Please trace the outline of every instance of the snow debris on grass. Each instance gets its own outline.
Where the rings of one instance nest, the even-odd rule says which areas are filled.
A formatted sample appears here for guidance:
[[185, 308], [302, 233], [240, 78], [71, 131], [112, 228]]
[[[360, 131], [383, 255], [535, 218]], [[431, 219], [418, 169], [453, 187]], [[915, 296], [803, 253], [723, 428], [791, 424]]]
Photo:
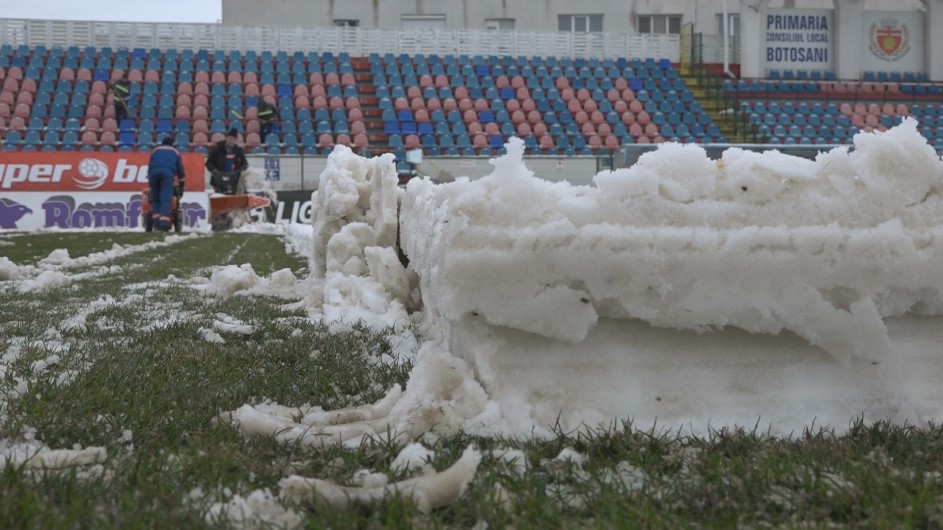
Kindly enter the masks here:
[[23, 279], [17, 286], [18, 292], [25, 293], [35, 291], [43, 291], [62, 287], [71, 283], [71, 278], [64, 273], [54, 270], [45, 270], [35, 277]]
[[363, 488], [377, 488], [386, 486], [389, 482], [389, 478], [385, 473], [375, 472], [368, 469], [361, 469], [354, 472], [351, 481], [353, 485]]
[[519, 476], [523, 476], [527, 472], [528, 462], [525, 454], [522, 450], [516, 449], [494, 449], [491, 453], [491, 457], [507, 466]]
[[422, 470], [428, 472], [434, 472], [431, 463], [435, 457], [435, 453], [419, 443], [411, 443], [402, 449], [391, 464], [391, 469], [396, 472], [407, 472], [415, 470]]
[[[259, 530], [273, 528], [289, 530], [301, 528], [303, 520], [301, 516], [293, 509], [284, 505], [266, 489], [252, 491], [246, 498], [237, 494], [232, 496], [228, 501], [213, 503], [207, 511], [204, 518], [207, 523], [213, 525], [224, 524], [231, 528], [243, 530]], [[200, 491], [190, 495], [201, 495]]]
[[587, 460], [586, 456], [579, 453], [572, 448], [566, 447], [552, 460], [553, 463], [558, 465], [570, 463], [577, 467], [581, 467]]
[[374, 487], [353, 487], [341, 486], [329, 481], [292, 475], [280, 481], [281, 496], [296, 501], [338, 509], [345, 509], [358, 506], [369, 506], [393, 496], [398, 495], [413, 502], [421, 513], [428, 513], [433, 509], [453, 503], [460, 497], [474, 477], [482, 455], [472, 446], [468, 446], [457, 461], [444, 471]]
[[644, 488], [647, 477], [645, 472], [626, 461], [623, 461], [618, 463], [615, 469], [603, 469], [600, 474], [600, 480], [611, 485], [618, 485], [628, 492], [636, 492], [640, 491]]
[[83, 306], [79, 307], [74, 315], [66, 320], [61, 324], [60, 329], [65, 330], [78, 330], [87, 327], [87, 320], [89, 315], [102, 310], [108, 307], [116, 305], [115, 299], [110, 295], [105, 294]]
[[238, 266], [230, 265], [214, 268], [209, 279], [198, 277], [188, 280], [191, 286], [211, 297], [223, 298], [235, 295], [274, 296], [296, 299], [303, 290], [301, 286], [308, 284], [305, 280], [299, 281], [289, 269], [282, 269], [274, 272], [267, 278], [258, 276], [251, 265], [247, 263]]
[[208, 328], [201, 327], [198, 331], [203, 340], [209, 343], [216, 344], [225, 344], [226, 342], [224, 338], [218, 333], [212, 329]]
[[213, 323], [213, 327], [220, 332], [247, 335], [252, 335], [255, 331], [255, 327], [246, 324], [234, 317], [223, 313], [216, 313], [216, 319]]
[[35, 432], [31, 429], [25, 429], [25, 434], [18, 440], [0, 439], [0, 471], [7, 466], [19, 467], [32, 471], [63, 472], [76, 468], [83, 468], [88, 469], [105, 461], [107, 457], [107, 453], [104, 447], [91, 447], [83, 448], [79, 446], [69, 449], [52, 449], [35, 439]]
[[61, 271], [75, 268], [97, 266], [131, 254], [165, 247], [200, 236], [196, 234], [188, 234], [183, 236], [169, 236], [160, 241], [151, 241], [143, 244], [124, 246], [114, 243], [112, 249], [75, 258], [71, 257], [67, 249], [56, 249], [40, 260], [36, 266], [28, 265], [18, 266], [5, 257], [0, 257], [0, 281], [15, 281], [16, 287], [22, 293], [60, 288], [72, 282], [117, 272], [121, 269], [113, 266], [101, 267], [94, 271], [70, 275]]
[[20, 267], [4, 256], [0, 256], [0, 281], [9, 281], [18, 279], [20, 275]]

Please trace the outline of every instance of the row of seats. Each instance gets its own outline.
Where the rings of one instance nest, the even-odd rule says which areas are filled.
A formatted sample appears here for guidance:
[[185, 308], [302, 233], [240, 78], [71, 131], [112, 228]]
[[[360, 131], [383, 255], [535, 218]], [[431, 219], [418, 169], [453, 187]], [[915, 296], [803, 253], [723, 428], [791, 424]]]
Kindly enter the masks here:
[[[64, 147], [71, 146], [72, 134], [66, 139], [60, 132], [79, 132], [80, 145], [108, 144], [113, 134], [119, 146], [146, 147], [157, 135], [173, 133], [181, 145], [195, 140], [198, 147], [232, 123], [241, 124], [247, 140], [259, 131], [254, 109], [260, 96], [276, 97], [282, 124], [270, 138], [260, 139], [258, 147], [286, 149], [311, 147], [299, 137], [345, 141], [344, 135], [367, 140], [375, 146], [396, 148], [398, 134], [405, 146], [418, 144], [436, 149], [481, 147], [481, 135], [492, 150], [495, 137], [522, 134], [548, 153], [561, 153], [568, 149], [613, 149], [623, 142], [660, 140], [665, 134], [694, 141], [720, 135], [668, 61], [615, 59], [604, 60], [543, 57], [373, 55], [359, 71], [369, 68], [375, 81], [407, 81], [415, 74], [415, 84], [374, 84], [367, 95], [358, 93], [353, 61], [342, 54], [258, 54], [200, 50], [52, 49], [0, 48], [0, 55], [9, 65], [0, 67], [6, 88], [0, 94], [0, 119], [9, 120], [10, 129], [24, 134], [20, 146], [35, 145], [35, 133], [43, 133], [41, 145], [50, 145], [57, 137]], [[108, 120], [115, 115], [105, 84], [126, 74], [132, 80], [131, 103], [132, 125], [128, 128]], [[371, 120], [360, 112], [366, 97], [374, 97], [381, 114], [406, 108], [417, 111], [412, 120]], [[265, 74], [291, 76], [282, 82], [262, 83]], [[310, 116], [310, 111], [339, 111], [349, 116], [317, 116]], [[456, 130], [452, 110], [458, 112], [465, 130]], [[447, 134], [440, 125], [430, 132], [426, 127], [448, 122]], [[67, 121], [70, 129], [49, 132]], [[338, 66], [337, 71], [323, 72], [326, 64]], [[16, 136], [4, 145], [17, 147]], [[102, 76], [99, 66], [111, 67]]]
[[750, 80], [740, 79], [735, 82], [728, 79], [723, 82], [723, 89], [729, 93], [737, 93], [739, 97], [755, 98], [777, 97], [777, 94], [788, 93], [797, 93], [820, 94], [824, 97], [851, 96], [866, 98], [890, 99], [914, 96], [936, 96], [943, 95], [943, 85], [932, 83], [868, 82], [832, 81], [815, 81], [799, 82], [758, 79]]

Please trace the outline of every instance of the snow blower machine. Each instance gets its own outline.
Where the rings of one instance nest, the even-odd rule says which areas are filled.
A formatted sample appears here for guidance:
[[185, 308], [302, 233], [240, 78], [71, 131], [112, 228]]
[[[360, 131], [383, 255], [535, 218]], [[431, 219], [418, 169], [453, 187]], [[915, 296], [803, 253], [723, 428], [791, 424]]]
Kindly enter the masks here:
[[214, 190], [214, 194], [210, 196], [210, 216], [212, 231], [224, 231], [239, 225], [242, 217], [246, 215], [250, 209], [261, 207], [267, 207], [272, 203], [271, 199], [246, 192], [243, 173], [238, 172], [213, 172], [210, 182]]

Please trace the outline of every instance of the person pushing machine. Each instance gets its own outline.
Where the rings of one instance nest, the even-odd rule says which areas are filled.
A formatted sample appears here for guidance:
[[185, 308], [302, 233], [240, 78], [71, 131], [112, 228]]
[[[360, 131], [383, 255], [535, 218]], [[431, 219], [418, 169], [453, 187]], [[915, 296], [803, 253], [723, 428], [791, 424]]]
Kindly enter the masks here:
[[179, 199], [183, 194], [185, 186], [185, 174], [181, 156], [172, 144], [172, 139], [168, 136], [162, 140], [161, 145], [157, 147], [151, 152], [148, 173], [152, 210], [153, 228], [157, 231], [169, 231], [173, 221], [171, 217], [172, 201], [175, 194]]

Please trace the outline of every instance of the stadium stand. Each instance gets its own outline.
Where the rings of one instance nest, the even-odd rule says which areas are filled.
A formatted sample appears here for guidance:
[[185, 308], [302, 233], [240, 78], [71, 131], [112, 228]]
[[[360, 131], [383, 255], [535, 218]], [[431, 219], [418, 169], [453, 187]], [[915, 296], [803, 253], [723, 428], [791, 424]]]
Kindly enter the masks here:
[[[501, 150], [508, 136], [520, 135], [533, 153], [572, 155], [614, 152], [622, 143], [651, 143], [672, 139], [687, 142], [717, 142], [726, 140], [668, 61], [651, 59], [589, 59], [552, 57], [379, 55], [351, 59], [347, 54], [202, 50], [53, 47], [0, 46], [0, 124], [5, 130], [3, 149], [150, 150], [163, 135], [172, 135], [179, 149], [203, 152], [231, 126], [240, 130], [251, 153], [326, 155], [337, 143], [377, 152], [421, 148], [429, 155], [489, 155]], [[129, 118], [117, 123], [109, 84], [127, 75], [131, 85]], [[279, 110], [279, 125], [265, 138], [259, 137], [258, 100], [272, 97]]]
[[862, 79], [853, 81], [837, 80], [831, 72], [814, 72], [770, 70], [768, 79], [723, 81], [724, 91], [738, 102], [741, 113], [763, 141], [775, 144], [846, 144], [860, 131], [883, 131], [897, 124], [906, 116], [913, 116], [919, 120], [921, 133], [937, 150], [943, 149], [940, 122], [943, 111], [939, 102], [943, 96], [943, 86], [927, 81], [925, 74], [914, 72], [865, 72]]
[[[421, 149], [428, 155], [490, 155], [501, 151], [508, 136], [521, 136], [530, 152], [554, 155], [594, 155], [612, 153], [624, 144], [666, 142], [725, 143], [727, 139], [670, 61], [651, 58], [590, 59], [548, 56], [416, 55], [386, 53], [352, 58], [347, 53], [226, 51], [216, 50], [19, 46], [0, 45], [0, 122], [4, 150], [149, 150], [165, 135], [172, 135], [179, 149], [204, 152], [232, 126], [241, 131], [251, 153], [325, 155], [338, 143], [373, 152], [393, 151], [402, 159], [405, 149]], [[920, 73], [865, 72], [862, 80], [839, 80], [829, 71], [770, 70], [767, 79], [724, 80], [721, 86], [755, 134], [772, 144], [831, 144], [848, 142], [858, 131], [885, 130], [911, 114], [921, 120], [921, 132], [937, 149], [943, 148], [943, 89]], [[129, 118], [117, 123], [109, 84], [127, 75], [131, 85]], [[259, 98], [271, 98], [278, 107], [279, 121], [273, 132], [262, 139], [257, 109]]]

